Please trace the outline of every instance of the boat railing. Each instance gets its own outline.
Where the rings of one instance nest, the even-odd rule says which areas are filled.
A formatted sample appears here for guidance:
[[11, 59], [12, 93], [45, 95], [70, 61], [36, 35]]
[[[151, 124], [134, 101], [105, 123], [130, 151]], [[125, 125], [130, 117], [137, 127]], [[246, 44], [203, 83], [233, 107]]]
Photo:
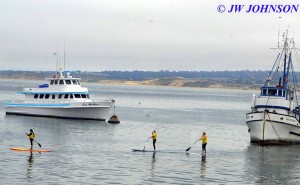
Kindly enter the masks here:
[[5, 100], [4, 103], [13, 103], [15, 104], [22, 103], [31, 104], [29, 103], [36, 104], [61, 104], [78, 103], [90, 103], [107, 102], [113, 102], [113, 100], [112, 99], [108, 99], [94, 100], [88, 99], [90, 100], [81, 100], [77, 101], [71, 100], [61, 100], [57, 101], [53, 100], [42, 100], [44, 101], [38, 100]]
[[80, 85], [69, 84], [59, 85], [48, 84], [44, 83], [45, 84], [35, 85], [19, 85], [19, 91], [28, 90], [34, 89], [51, 88], [55, 87], [56, 88], [61, 89], [65, 89], [67, 87], [86, 88], [84, 87], [83, 87]]

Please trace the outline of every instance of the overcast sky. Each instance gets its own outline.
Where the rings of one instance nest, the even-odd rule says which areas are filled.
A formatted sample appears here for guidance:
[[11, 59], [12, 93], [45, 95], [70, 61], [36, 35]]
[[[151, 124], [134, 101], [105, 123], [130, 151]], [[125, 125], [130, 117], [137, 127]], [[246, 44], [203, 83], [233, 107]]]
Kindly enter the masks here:
[[[270, 49], [277, 46], [279, 27], [282, 34], [289, 27], [289, 35], [295, 38], [296, 43], [300, 43], [300, 11], [291, 13], [245, 13], [250, 5], [260, 5], [264, 2], [274, 5], [279, 4], [287, 5], [292, 4], [297, 5], [298, 1], [283, 0], [279, 1], [241, 0], [109, 0], [2, 0], [0, 8], [0, 60], [1, 70], [11, 69], [16, 70], [55, 70], [57, 57], [52, 54], [58, 50], [59, 61], [63, 64], [64, 41], [65, 39], [66, 63], [66, 70], [100, 71], [107, 70], [145, 70], [149, 71], [168, 70], [218, 71], [223, 70], [269, 70], [276, 58], [276, 52]], [[239, 13], [227, 13], [233, 3], [245, 5], [244, 9]], [[227, 10], [223, 13], [219, 13], [217, 7], [222, 4]]]

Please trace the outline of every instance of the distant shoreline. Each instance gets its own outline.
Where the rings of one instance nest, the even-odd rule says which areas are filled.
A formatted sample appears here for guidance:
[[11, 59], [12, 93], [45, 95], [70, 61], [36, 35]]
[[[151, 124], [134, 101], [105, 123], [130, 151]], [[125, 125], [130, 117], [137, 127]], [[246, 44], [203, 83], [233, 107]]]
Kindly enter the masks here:
[[[254, 89], [258, 90], [260, 88], [250, 88], [249, 86], [241, 84], [238, 85], [240, 86], [228, 86], [220, 84], [211, 84], [207, 86], [203, 87], [195, 86], [185, 86], [184, 84], [190, 80], [176, 81], [172, 81], [171, 83], [167, 84], [163, 84], [159, 83], [160, 79], [156, 79], [154, 80], [137, 81], [119, 80], [101, 80], [97, 82], [92, 82], [94, 83], [98, 83], [112, 85], [117, 85], [136, 86], [155, 86], [170, 87], [183, 88], [187, 87], [192, 88], [207, 88], [226, 89], [234, 89], [245, 90]], [[88, 83], [90, 82], [86, 82], [84, 83]]]
[[[138, 80], [110, 80], [104, 79], [106, 80], [91, 81], [82, 79], [81, 82], [84, 83], [96, 83], [114, 85], [140, 86], [154, 86], [171, 87], [175, 87], [179, 88], [183, 87], [196, 88], [205, 88], [226, 89], [234, 89], [245, 90], [254, 89], [258, 90], [260, 87], [260, 85], [250, 85], [238, 83], [228, 83], [225, 79], [223, 83], [221, 80], [209, 79], [191, 79], [179, 77], [176, 77], [172, 78], [161, 78], [146, 80], [136, 81]], [[29, 77], [21, 78], [6, 78], [0, 77], [0, 80], [4, 80], [29, 81], [27, 80], [36, 81], [45, 81], [45, 78], [42, 79], [38, 78], [27, 78]]]
[[[263, 84], [267, 71], [249, 71], [245, 70], [243, 71], [214, 71], [210, 72], [204, 71], [160, 71], [156, 72], [150, 71], [108, 71], [92, 72], [72, 71], [71, 76], [81, 78], [83, 83], [91, 83], [114, 84], [122, 85], [141, 86], [155, 86], [178, 87], [208, 88], [233, 89], [241, 89], [245, 90], [250, 89], [259, 89]], [[4, 71], [0, 71], [0, 79], [17, 80], [32, 80], [44, 81], [45, 77], [52, 77], [57, 72], [53, 71], [13, 71], [8, 70]]]
[[[219, 83], [216, 83], [208, 84], [205, 86], [189, 86], [185, 84], [190, 83], [192, 83], [196, 81], [195, 79], [175, 78], [177, 79], [168, 80], [167, 82], [163, 79], [155, 79], [139, 81], [131, 80], [101, 80], [94, 82], [93, 82], [82, 80], [82, 83], [95, 83], [112, 85], [116, 85], [137, 86], [154, 86], [171, 87], [175, 87], [179, 88], [183, 87], [198, 88], [207, 88], [226, 89], [237, 89], [244, 90], [255, 89], [259, 89], [259, 87], [255, 88], [249, 86], [244, 84], [239, 84], [234, 86], [230, 86]], [[35, 81], [44, 81], [44, 79], [29, 79], [25, 78], [21, 79], [17, 78], [0, 78], [0, 80], [7, 80], [26, 81], [30, 80]]]

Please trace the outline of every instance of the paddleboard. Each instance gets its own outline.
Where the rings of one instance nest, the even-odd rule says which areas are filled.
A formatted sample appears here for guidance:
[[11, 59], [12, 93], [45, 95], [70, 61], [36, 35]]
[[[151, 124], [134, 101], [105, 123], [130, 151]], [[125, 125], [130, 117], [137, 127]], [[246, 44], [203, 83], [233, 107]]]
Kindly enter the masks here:
[[186, 155], [199, 155], [199, 153], [194, 153], [186, 152]]
[[31, 149], [17, 148], [9, 148], [12, 150], [26, 152], [51, 152], [51, 150], [37, 149], [29, 150]]
[[178, 151], [174, 150], [175, 151], [169, 150], [146, 150], [136, 149], [132, 149], [133, 152], [152, 152], [167, 153], [171, 153], [175, 154], [186, 153], [185, 151], [180, 151], [176, 150]]
[[144, 150], [136, 149], [132, 149], [133, 152], [156, 152], [158, 151], [150, 150]]

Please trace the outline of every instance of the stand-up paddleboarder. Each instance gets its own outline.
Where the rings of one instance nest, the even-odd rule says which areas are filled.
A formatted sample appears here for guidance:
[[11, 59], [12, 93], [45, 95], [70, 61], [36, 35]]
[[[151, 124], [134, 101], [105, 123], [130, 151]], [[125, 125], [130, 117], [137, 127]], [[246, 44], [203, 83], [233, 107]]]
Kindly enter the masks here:
[[153, 139], [153, 144], [154, 150], [156, 150], [156, 146], [155, 145], [157, 137], [157, 133], [155, 129], [152, 133], [152, 135], [153, 136], [149, 137]]
[[29, 138], [31, 146], [31, 149], [30, 150], [34, 149], [33, 148], [33, 143], [35, 135], [32, 128], [31, 130], [30, 128], [30, 133], [28, 134], [26, 133]]
[[199, 137], [199, 140], [202, 140], [202, 158], [206, 156], [206, 151], [207, 139], [208, 141], [206, 133], [204, 131], [200, 139]]

